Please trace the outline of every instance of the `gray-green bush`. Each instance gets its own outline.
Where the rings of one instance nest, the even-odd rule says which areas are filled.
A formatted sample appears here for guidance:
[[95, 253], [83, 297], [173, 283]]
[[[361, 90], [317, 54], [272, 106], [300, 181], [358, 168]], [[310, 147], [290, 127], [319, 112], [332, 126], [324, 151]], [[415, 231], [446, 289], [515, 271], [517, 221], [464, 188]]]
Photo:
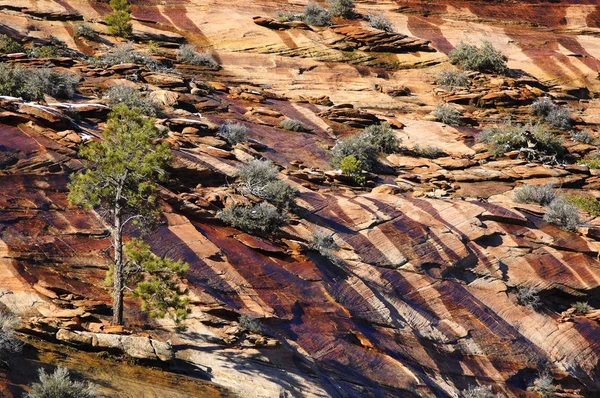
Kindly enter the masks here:
[[0, 95], [20, 97], [26, 100], [34, 101], [43, 99], [45, 94], [58, 98], [71, 98], [74, 93], [79, 81], [68, 73], [56, 72], [49, 69], [32, 69], [5, 63], [0, 63]]
[[186, 44], [181, 46], [177, 52], [176, 57], [177, 61], [184, 64], [206, 67], [212, 69], [217, 69], [221, 67], [219, 65], [211, 54], [203, 53], [198, 53], [195, 46]]
[[247, 127], [240, 123], [234, 122], [228, 120], [220, 126], [219, 130], [219, 134], [232, 145], [238, 144], [246, 141]]
[[444, 70], [439, 72], [436, 78], [436, 83], [448, 89], [452, 89], [456, 87], [464, 87], [468, 86], [469, 82], [468, 76], [465, 72], [457, 70]]
[[[510, 120], [504, 124], [499, 126], [486, 129], [482, 131], [477, 140], [490, 146], [490, 153], [494, 156], [499, 156], [506, 152], [527, 148], [533, 150], [539, 155], [560, 155], [563, 151], [562, 142], [562, 137], [546, 130], [541, 125], [528, 123], [524, 125], [518, 124], [513, 124]], [[529, 148], [529, 143], [534, 144], [533, 148]]]
[[539, 291], [533, 287], [529, 286], [521, 286], [517, 288], [516, 295], [518, 304], [529, 307], [532, 309], [535, 309], [541, 305], [541, 302], [539, 296]]
[[98, 33], [88, 24], [86, 23], [82, 23], [76, 26], [75, 32], [76, 36], [81, 37], [83, 37], [87, 39], [92, 40], [96, 39], [98, 37]]
[[128, 43], [124, 43], [113, 47], [99, 58], [97, 62], [103, 65], [107, 65], [111, 66], [128, 63], [132, 63], [145, 66], [152, 71], [170, 71], [170, 68], [168, 68], [153, 58], [145, 54], [140, 54], [135, 52], [132, 45]]
[[233, 205], [225, 209], [220, 214], [220, 218], [227, 224], [231, 226], [247, 232], [264, 232], [269, 233], [277, 230], [288, 222], [287, 216], [280, 210], [270, 204], [264, 202], [259, 204], [248, 207], [240, 205]]
[[376, 29], [388, 32], [394, 32], [394, 27], [391, 21], [389, 21], [384, 15], [382, 11], [378, 14], [374, 13], [369, 13], [367, 17], [368, 25], [373, 28]]
[[329, 8], [332, 15], [338, 17], [346, 18], [348, 19], [354, 17], [354, 9], [355, 7], [354, 0], [327, 0], [327, 4]]
[[567, 231], [575, 231], [581, 222], [578, 213], [578, 208], [570, 204], [566, 198], [562, 196], [559, 196], [548, 205], [546, 213], [544, 216], [544, 220], [549, 223], [553, 224]]
[[39, 381], [31, 385], [30, 391], [27, 395], [28, 398], [92, 398], [96, 396], [95, 387], [85, 383], [71, 380], [67, 369], [59, 367], [53, 373], [48, 374], [42, 369], [39, 370]]
[[143, 114], [154, 118], [160, 112], [160, 108], [153, 102], [147, 99], [142, 98], [141, 94], [137, 88], [123, 85], [118, 85], [110, 88], [105, 94], [108, 98], [108, 102], [112, 106], [118, 105], [119, 103], [123, 103], [129, 108], [138, 108]]
[[545, 206], [550, 204], [557, 196], [557, 195], [553, 188], [552, 184], [548, 184], [544, 185], [525, 185], [521, 188], [515, 191], [514, 200], [519, 203], [532, 204], [539, 204]]
[[396, 138], [391, 126], [387, 123], [383, 123], [379, 125], [373, 125], [366, 128], [360, 133], [338, 142], [332, 149], [332, 154], [331, 163], [333, 167], [340, 168], [343, 159], [349, 156], [354, 156], [360, 163], [365, 170], [371, 171], [376, 169], [378, 156], [382, 153], [387, 154], [397, 152], [400, 140]]
[[331, 12], [327, 9], [315, 3], [309, 2], [306, 6], [304, 10], [304, 20], [307, 24], [315, 26], [326, 26], [331, 25]]
[[299, 121], [294, 119], [284, 119], [279, 123], [279, 127], [289, 131], [299, 132], [304, 130], [304, 126], [303, 126], [302, 122]]
[[585, 315], [589, 313], [593, 308], [586, 302], [577, 302], [572, 305], [573, 311], [576, 315]]
[[492, 390], [491, 386], [470, 386], [469, 388], [461, 392], [461, 398], [501, 398], [504, 396], [500, 393], [494, 394]]
[[435, 108], [434, 114], [437, 120], [445, 124], [455, 126], [460, 123], [461, 114], [453, 107], [449, 105], [437, 105], [436, 110]]
[[571, 131], [570, 136], [571, 140], [581, 143], [586, 144], [592, 144], [595, 140], [593, 136], [589, 131], [588, 129], [585, 129], [581, 130], [577, 130]]
[[254, 160], [242, 166], [238, 171], [238, 176], [242, 184], [243, 190], [251, 194], [266, 200], [280, 209], [287, 210], [292, 209], [295, 205], [295, 201], [296, 191], [287, 183], [277, 178], [278, 169], [269, 161]]
[[10, 359], [21, 352], [23, 344], [15, 335], [15, 329], [20, 322], [10, 314], [4, 312], [0, 312], [0, 365], [7, 365]]
[[539, 116], [546, 123], [553, 128], [564, 130], [568, 130], [572, 124], [572, 120], [569, 112], [565, 107], [560, 107], [552, 102], [550, 98], [545, 97], [535, 101], [531, 106], [531, 113], [536, 116]]
[[551, 398], [555, 397], [555, 395], [557, 388], [553, 383], [553, 377], [549, 371], [545, 370], [539, 376], [539, 377], [535, 379], [533, 385], [530, 389], [536, 392], [543, 398]]
[[25, 48], [18, 42], [9, 36], [5, 34], [0, 34], [0, 53], [10, 54], [15, 53], [20, 53], [25, 52]]
[[258, 319], [254, 317], [244, 314], [240, 316], [238, 321], [240, 328], [255, 334], [261, 334], [264, 328]]
[[483, 41], [480, 47], [461, 41], [449, 54], [451, 63], [456, 64], [464, 69], [485, 72], [503, 74], [507, 73], [508, 69], [506, 64], [508, 59], [499, 51], [495, 49], [489, 41]]

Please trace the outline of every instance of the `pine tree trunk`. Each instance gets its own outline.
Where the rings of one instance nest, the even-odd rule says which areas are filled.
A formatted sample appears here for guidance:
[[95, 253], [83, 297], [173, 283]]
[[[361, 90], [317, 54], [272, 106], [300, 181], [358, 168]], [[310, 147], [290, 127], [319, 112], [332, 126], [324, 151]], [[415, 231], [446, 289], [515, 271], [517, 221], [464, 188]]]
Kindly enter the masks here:
[[119, 325], [123, 325], [123, 261], [122, 226], [122, 216], [120, 207], [117, 203], [115, 210], [115, 223], [113, 231], [114, 261], [113, 286], [113, 323]]

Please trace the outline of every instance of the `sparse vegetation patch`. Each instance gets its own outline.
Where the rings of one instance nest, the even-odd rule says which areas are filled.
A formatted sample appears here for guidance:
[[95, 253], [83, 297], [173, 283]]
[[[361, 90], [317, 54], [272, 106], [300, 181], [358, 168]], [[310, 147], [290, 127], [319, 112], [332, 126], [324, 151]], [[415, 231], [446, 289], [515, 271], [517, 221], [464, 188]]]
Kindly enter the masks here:
[[206, 67], [212, 69], [216, 69], [220, 68], [219, 64], [216, 61], [210, 54], [204, 53], [198, 53], [195, 46], [185, 44], [181, 46], [177, 52], [177, 61], [184, 64], [197, 66], [201, 66]]
[[141, 113], [147, 116], [154, 117], [159, 113], [160, 109], [154, 102], [143, 98], [137, 88], [129, 86], [118, 85], [110, 88], [106, 93], [110, 105], [113, 106], [123, 103], [130, 108], [136, 108], [140, 109]]
[[354, 0], [327, 0], [327, 4], [329, 7], [330, 11], [333, 16], [340, 17], [348, 19], [352, 18], [354, 15], [354, 9], [355, 7]]

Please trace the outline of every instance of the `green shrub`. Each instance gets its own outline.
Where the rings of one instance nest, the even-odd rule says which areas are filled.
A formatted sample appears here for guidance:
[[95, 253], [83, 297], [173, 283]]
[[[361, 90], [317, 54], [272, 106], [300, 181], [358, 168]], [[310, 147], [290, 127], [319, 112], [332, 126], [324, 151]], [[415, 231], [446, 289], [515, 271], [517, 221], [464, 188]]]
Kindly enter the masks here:
[[572, 121], [569, 112], [566, 108], [562, 108], [553, 103], [549, 98], [545, 97], [535, 101], [531, 106], [531, 113], [536, 116], [539, 116], [546, 123], [553, 128], [563, 130], [567, 130], [571, 127]]
[[573, 311], [576, 315], [587, 315], [593, 308], [586, 302], [577, 302], [572, 305]]
[[244, 314], [240, 316], [238, 321], [240, 328], [255, 334], [259, 334], [263, 333], [263, 326], [257, 318], [249, 316]]
[[338, 142], [332, 149], [332, 156], [331, 163], [333, 167], [340, 168], [342, 160], [350, 155], [354, 156], [365, 170], [371, 171], [376, 168], [379, 154], [384, 153], [392, 153], [398, 150], [399, 142], [389, 124], [385, 123], [379, 125], [373, 125], [366, 128], [359, 134]]
[[0, 312], [0, 364], [7, 365], [10, 359], [21, 352], [23, 344], [15, 335], [15, 329], [20, 322], [10, 314], [4, 312]]
[[23, 67], [4, 63], [0, 63], [0, 95], [20, 97], [26, 100], [34, 101], [43, 99], [45, 94], [58, 98], [70, 98], [74, 95], [75, 89], [78, 84], [78, 80], [66, 73], [56, 72], [49, 69], [30, 69]]
[[483, 40], [481, 48], [461, 41], [454, 50], [449, 53], [449, 57], [452, 64], [456, 64], [464, 69], [482, 72], [505, 74], [508, 70], [506, 64], [508, 59], [499, 51], [494, 48], [491, 43]]
[[28, 51], [30, 57], [35, 58], [56, 58], [61, 56], [61, 52], [59, 48], [49, 45], [43, 46], [37, 46]]
[[449, 105], [438, 105], [435, 110], [434, 114], [437, 120], [445, 124], [456, 126], [460, 123], [461, 114], [455, 109]]
[[221, 125], [219, 129], [219, 134], [225, 139], [232, 145], [238, 144], [246, 141], [247, 127], [240, 123], [235, 123], [231, 121], [227, 121]]
[[137, 88], [123, 85], [118, 85], [110, 88], [105, 94], [108, 98], [109, 105], [114, 106], [123, 103], [129, 108], [138, 108], [145, 116], [156, 117], [160, 109], [156, 104], [149, 100], [143, 98]]
[[570, 136], [570, 137], [572, 141], [581, 143], [586, 144], [593, 144], [594, 140], [595, 140], [593, 136], [591, 134], [588, 129], [585, 129], [581, 130], [577, 130], [571, 131]]
[[269, 233], [277, 230], [288, 222], [287, 216], [275, 207], [264, 202], [250, 207], [238, 205], [230, 206], [220, 213], [220, 217], [225, 223], [234, 227], [250, 233], [255, 232], [265, 232]]
[[380, 14], [370, 13], [367, 15], [368, 21], [368, 25], [373, 28], [387, 32], [394, 32], [394, 27], [391, 21], [386, 18], [385, 17], [383, 12], [378, 13]]
[[327, 0], [327, 4], [329, 8], [332, 15], [336, 17], [340, 17], [348, 19], [354, 17], [354, 9], [355, 7], [354, 0]]
[[556, 193], [553, 189], [552, 184], [548, 184], [544, 185], [525, 185], [520, 189], [515, 191], [514, 198], [515, 202], [520, 203], [531, 204], [529, 203], [539, 204], [544, 206], [548, 205], [557, 197]]
[[83, 37], [87, 39], [92, 40], [96, 39], [98, 37], [98, 33], [88, 24], [86, 23], [82, 23], [76, 26], [75, 32], [76, 36], [81, 37]]
[[297, 191], [284, 181], [280, 180], [276, 180], [268, 183], [263, 189], [262, 194], [260, 197], [279, 208], [287, 211], [293, 209], [296, 205], [295, 198], [297, 194]]
[[567, 231], [575, 231], [580, 224], [580, 219], [575, 206], [570, 205], [564, 197], [559, 196], [550, 203], [544, 216], [544, 220], [549, 223], [553, 224]]
[[360, 161], [356, 159], [353, 155], [350, 155], [341, 160], [340, 168], [343, 174], [352, 177], [353, 181], [360, 186], [364, 186], [366, 182], [366, 178], [362, 174], [362, 167]]
[[469, 85], [469, 80], [466, 73], [462, 71], [456, 70], [445, 70], [440, 72], [439, 72], [436, 78], [436, 83], [448, 89], [452, 89], [455, 87], [465, 87]]
[[130, 5], [127, 0], [110, 0], [110, 5], [112, 9], [112, 12], [104, 18], [104, 19], [108, 26], [108, 30], [111, 35], [124, 38], [128, 38], [132, 34], [131, 13]]
[[441, 149], [435, 146], [429, 145], [422, 147], [417, 144], [412, 148], [412, 152], [417, 156], [426, 158], [435, 159], [446, 155], [446, 153]]
[[147, 44], [147, 52], [152, 55], [162, 55], [163, 53], [161, 49], [160, 48], [158, 43], [152, 40], [150, 40]]
[[27, 395], [28, 398], [92, 398], [97, 396], [93, 386], [82, 382], [70, 380], [69, 373], [67, 369], [59, 367], [52, 374], [48, 374], [42, 369], [39, 370], [39, 381], [32, 384], [30, 392]]
[[532, 309], [535, 309], [541, 305], [541, 302], [539, 296], [539, 291], [531, 286], [527, 287], [523, 286], [518, 287], [516, 293], [518, 305], [526, 306]]
[[529, 388], [539, 394], [543, 398], [551, 398], [555, 397], [555, 393], [557, 389], [557, 387], [553, 385], [553, 378], [551, 374], [547, 371], [542, 372], [539, 377], [535, 379], [533, 385], [533, 386]]
[[304, 20], [307, 24], [317, 26], [327, 26], [331, 25], [331, 15], [330, 11], [315, 3], [309, 2], [306, 6], [304, 12]]
[[238, 171], [238, 176], [241, 180], [244, 191], [268, 201], [280, 209], [289, 210], [295, 206], [295, 197], [297, 193], [290, 185], [283, 181], [277, 179], [278, 169], [269, 161], [265, 161], [255, 160], [242, 166]]
[[596, 198], [579, 195], [568, 195], [566, 198], [569, 203], [586, 212], [591, 215], [600, 216], [600, 201]]
[[579, 160], [576, 164], [586, 166], [590, 169], [600, 169], [600, 157], [594, 156], [593, 157], [589, 157], [585, 159]]
[[216, 61], [210, 54], [204, 53], [200, 53], [196, 52], [196, 47], [191, 45], [186, 44], [180, 47], [177, 52], [176, 58], [178, 62], [189, 65], [201, 66], [213, 69], [217, 69], [221, 67], [219, 65]]
[[299, 132], [304, 130], [304, 126], [303, 126], [302, 122], [299, 121], [294, 119], [284, 119], [279, 123], [279, 127], [289, 131]]
[[25, 48], [19, 43], [6, 34], [0, 34], [0, 53], [8, 54], [17, 53], [21, 53], [25, 52]]
[[478, 142], [487, 143], [490, 147], [490, 153], [494, 156], [499, 156], [506, 152], [528, 148], [528, 141], [535, 143], [535, 150], [538, 154], [549, 155], [559, 155], [563, 152], [562, 141], [562, 137], [554, 134], [546, 130], [539, 124], [534, 125], [529, 123], [525, 125], [514, 125], [509, 121], [505, 124], [500, 126], [487, 129], [481, 132], [478, 138]]
[[461, 398], [501, 398], [503, 397], [500, 393], [496, 394], [493, 393], [491, 386], [472, 386], [467, 389], [461, 392]]

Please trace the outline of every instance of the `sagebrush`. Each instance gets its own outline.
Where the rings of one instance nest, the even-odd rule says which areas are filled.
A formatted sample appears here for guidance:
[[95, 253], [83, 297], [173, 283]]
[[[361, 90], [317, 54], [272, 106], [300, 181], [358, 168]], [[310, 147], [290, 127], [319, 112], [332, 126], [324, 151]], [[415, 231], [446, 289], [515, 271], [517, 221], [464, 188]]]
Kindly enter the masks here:
[[232, 145], [238, 144], [243, 142], [247, 139], [246, 135], [248, 131], [247, 127], [240, 123], [231, 121], [226, 121], [220, 126], [219, 130], [219, 134]]
[[112, 107], [121, 103], [125, 104], [129, 108], [138, 108], [145, 116], [155, 117], [159, 113], [160, 109], [156, 103], [142, 97], [138, 89], [134, 87], [122, 85], [118, 85], [110, 88], [105, 94], [108, 98], [108, 102]]
[[544, 185], [525, 185], [521, 188], [515, 191], [514, 198], [516, 202], [520, 203], [531, 204], [529, 203], [544, 205], [543, 206], [549, 205], [557, 196], [557, 195], [553, 188], [552, 184], [548, 184]]
[[46, 373], [44, 369], [40, 369], [38, 373], [39, 381], [31, 385], [30, 391], [27, 395], [28, 398], [91, 398], [96, 397], [95, 389], [92, 385], [78, 381], [72, 381], [66, 368], [59, 367], [51, 374]]
[[63, 98], [67, 99], [73, 97], [75, 90], [78, 85], [79, 79], [67, 73], [57, 72], [44, 68], [40, 69], [28, 68], [5, 63], [0, 63], [0, 95], [20, 97], [26, 100], [34, 101], [43, 99], [45, 94], [58, 98]]
[[177, 52], [176, 57], [177, 61], [184, 64], [206, 67], [212, 69], [217, 69], [220, 67], [212, 55], [207, 53], [198, 53], [196, 47], [191, 45], [185, 45], [181, 46]]
[[223, 210], [220, 214], [220, 218], [227, 224], [247, 232], [262, 232], [269, 233], [277, 230], [288, 222], [288, 217], [280, 210], [270, 204], [264, 202], [250, 207], [239, 205], [232, 205]]
[[306, 6], [304, 10], [304, 20], [307, 24], [317, 26], [326, 26], [331, 25], [331, 12], [325, 8], [316, 3], [309, 2]]
[[464, 69], [492, 73], [505, 74], [508, 72], [507, 61], [509, 60], [488, 41], [483, 41], [481, 46], [466, 43], [462, 41], [449, 54], [451, 63], [456, 64]]
[[575, 231], [581, 222], [577, 207], [570, 204], [565, 197], [559, 196], [548, 205], [544, 219], [547, 222], [555, 225], [567, 231]]

